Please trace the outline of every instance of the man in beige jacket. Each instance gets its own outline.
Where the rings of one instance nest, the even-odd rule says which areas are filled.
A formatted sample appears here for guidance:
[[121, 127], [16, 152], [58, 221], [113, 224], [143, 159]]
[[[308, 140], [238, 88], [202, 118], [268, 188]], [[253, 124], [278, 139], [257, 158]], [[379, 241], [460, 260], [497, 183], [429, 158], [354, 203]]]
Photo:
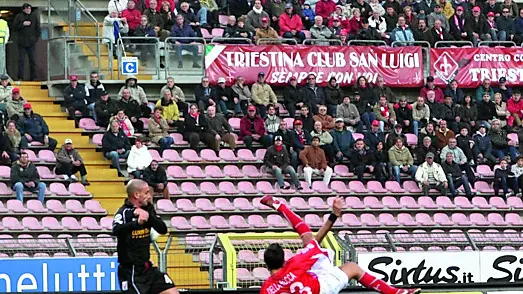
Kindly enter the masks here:
[[261, 117], [265, 120], [267, 110], [267, 106], [270, 104], [276, 105], [277, 101], [277, 97], [271, 87], [271, 86], [266, 83], [265, 78], [265, 72], [259, 72], [257, 81], [252, 87], [252, 102], [256, 107]]

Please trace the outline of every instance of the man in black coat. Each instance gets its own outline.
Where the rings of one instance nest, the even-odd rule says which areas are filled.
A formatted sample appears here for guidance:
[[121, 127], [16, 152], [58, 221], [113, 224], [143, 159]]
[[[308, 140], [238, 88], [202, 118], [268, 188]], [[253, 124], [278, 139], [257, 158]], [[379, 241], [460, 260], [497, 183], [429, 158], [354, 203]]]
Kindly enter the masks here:
[[120, 101], [118, 101], [118, 109], [123, 110], [126, 115], [127, 115], [136, 131], [136, 132], [141, 133], [143, 132], [144, 124], [140, 119], [140, 117], [143, 117], [141, 109], [142, 109], [138, 102], [134, 99], [132, 99], [129, 89], [124, 89], [122, 93], [122, 97]]
[[160, 167], [157, 161], [153, 160], [149, 166], [144, 171], [143, 175], [143, 179], [149, 186], [151, 190], [151, 195], [153, 191], [154, 192], [162, 193], [164, 198], [165, 199], [169, 199], [169, 192], [167, 187], [168, 185], [167, 176], [164, 168]]
[[316, 76], [313, 74], [309, 74], [307, 81], [308, 83], [303, 89], [304, 101], [310, 105], [312, 113], [312, 115], [318, 114], [319, 106], [321, 105], [325, 105], [325, 94], [323, 88], [319, 87], [316, 82]]
[[278, 184], [281, 189], [290, 189], [290, 186], [285, 185], [283, 174], [289, 174], [294, 185], [297, 190], [301, 190], [302, 188], [300, 182], [296, 173], [293, 167], [289, 164], [290, 162], [289, 155], [284, 145], [283, 147], [283, 140], [281, 136], [276, 136], [274, 140], [274, 145], [269, 147], [266, 152], [264, 158], [264, 164], [268, 170], [270, 172], [276, 177]]
[[121, 172], [119, 158], [127, 159], [131, 148], [131, 145], [128, 138], [120, 128], [120, 124], [116, 121], [112, 121], [110, 128], [104, 135], [102, 139], [102, 146], [104, 154], [106, 158], [111, 160], [112, 164], [111, 165], [116, 168], [118, 172], [118, 176], [123, 177], [123, 175]]
[[291, 77], [289, 81], [289, 85], [287, 85], [284, 89], [283, 95], [284, 101], [285, 106], [289, 113], [289, 117], [294, 118], [295, 114], [297, 108], [301, 110], [301, 106], [306, 105], [304, 102], [302, 90], [298, 86], [297, 80], [295, 77]]
[[18, 80], [24, 80], [25, 53], [28, 55], [30, 66], [30, 80], [34, 81], [36, 77], [35, 48], [36, 43], [41, 35], [40, 22], [36, 14], [37, 13], [32, 13], [32, 6], [25, 2], [22, 7], [23, 11], [15, 17], [13, 28], [15, 32], [18, 32], [18, 54], [19, 58], [18, 71]]
[[219, 100], [218, 93], [209, 83], [209, 78], [205, 76], [201, 80], [201, 84], [196, 87], [195, 91], [195, 95], [196, 103], [198, 104], [198, 108], [203, 110], [207, 108], [212, 105], [216, 107]]
[[109, 125], [109, 121], [111, 117], [117, 113], [118, 109], [118, 103], [110, 98], [108, 92], [104, 90], [101, 94], [100, 100], [95, 103], [96, 123], [99, 126], [105, 128]]
[[71, 118], [74, 118], [75, 114], [75, 111], [80, 111], [83, 118], [84, 117], [88, 117], [89, 111], [87, 107], [88, 103], [87, 98], [88, 93], [84, 84], [80, 84], [76, 75], [70, 75], [70, 84], [65, 87], [63, 94], [66, 106], [67, 109]]

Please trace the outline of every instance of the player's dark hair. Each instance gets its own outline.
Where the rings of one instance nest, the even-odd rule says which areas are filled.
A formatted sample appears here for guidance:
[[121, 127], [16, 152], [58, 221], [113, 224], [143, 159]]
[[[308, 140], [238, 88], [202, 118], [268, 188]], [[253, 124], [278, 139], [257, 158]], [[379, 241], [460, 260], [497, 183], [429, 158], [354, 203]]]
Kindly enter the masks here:
[[265, 250], [264, 255], [264, 260], [269, 270], [274, 270], [282, 268], [284, 263], [284, 251], [280, 244], [276, 243], [273, 243]]

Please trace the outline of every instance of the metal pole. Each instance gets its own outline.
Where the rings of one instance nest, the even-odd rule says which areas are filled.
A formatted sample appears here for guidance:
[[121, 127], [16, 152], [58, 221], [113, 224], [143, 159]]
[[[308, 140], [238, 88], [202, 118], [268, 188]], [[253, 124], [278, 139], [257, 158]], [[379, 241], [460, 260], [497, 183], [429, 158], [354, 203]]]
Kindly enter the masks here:
[[210, 285], [209, 286], [210, 288], [214, 288], [214, 255], [213, 257], [214, 250], [217, 244], [218, 240], [217, 236], [215, 236], [214, 240], [209, 249], [209, 262], [210, 260], [209, 267], [209, 281]]
[[162, 251], [159, 247], [158, 243], [155, 240], [152, 244], [154, 249], [158, 256], [158, 267], [161, 271], [163, 264], [163, 260], [162, 255], [163, 255]]
[[164, 260], [163, 262], [164, 266], [162, 270], [163, 272], [167, 272], [167, 260], [168, 250], [169, 250], [172, 243], [172, 239], [173, 239], [172, 235], [169, 235], [169, 236], [164, 249], [163, 252], [163, 256]]
[[74, 247], [70, 238], [66, 238], [66, 243], [69, 250], [70, 251], [72, 256], [75, 257], [77, 256], [77, 253]]

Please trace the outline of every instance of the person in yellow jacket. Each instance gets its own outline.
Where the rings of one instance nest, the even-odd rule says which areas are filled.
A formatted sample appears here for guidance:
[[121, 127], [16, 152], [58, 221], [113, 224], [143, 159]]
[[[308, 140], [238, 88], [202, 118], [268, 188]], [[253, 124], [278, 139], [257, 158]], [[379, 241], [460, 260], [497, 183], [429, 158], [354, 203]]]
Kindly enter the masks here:
[[[2, 18], [0, 18], [0, 44], [7, 44], [7, 43], [9, 40], [10, 36], [10, 32], [9, 27], [7, 21], [6, 21]], [[1, 14], [0, 16], [1, 17]]]
[[177, 104], [173, 101], [171, 92], [168, 88], [163, 91], [163, 95], [162, 99], [158, 100], [156, 103], [156, 107], [157, 107], [161, 106], [163, 109], [162, 114], [162, 118], [166, 120], [169, 125], [174, 125], [179, 119], [179, 110]]

